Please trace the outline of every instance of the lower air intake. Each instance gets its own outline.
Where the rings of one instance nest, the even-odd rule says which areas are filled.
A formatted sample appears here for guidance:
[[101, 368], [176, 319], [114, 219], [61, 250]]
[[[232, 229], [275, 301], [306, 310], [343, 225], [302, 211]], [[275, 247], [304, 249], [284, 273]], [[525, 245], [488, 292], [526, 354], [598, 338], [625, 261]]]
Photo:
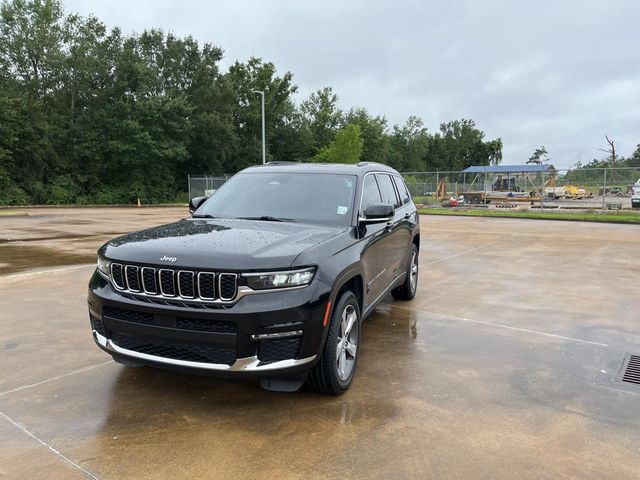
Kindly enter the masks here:
[[258, 357], [261, 362], [268, 363], [284, 360], [297, 358], [299, 353], [300, 348], [302, 341], [302, 337], [296, 337], [294, 338], [289, 338], [260, 341], [258, 348]]
[[112, 339], [116, 345], [122, 348], [144, 354], [173, 359], [194, 362], [232, 365], [236, 359], [236, 353], [234, 348], [209, 345], [202, 345], [171, 343], [160, 340], [138, 337], [132, 337], [120, 334], [114, 334]]

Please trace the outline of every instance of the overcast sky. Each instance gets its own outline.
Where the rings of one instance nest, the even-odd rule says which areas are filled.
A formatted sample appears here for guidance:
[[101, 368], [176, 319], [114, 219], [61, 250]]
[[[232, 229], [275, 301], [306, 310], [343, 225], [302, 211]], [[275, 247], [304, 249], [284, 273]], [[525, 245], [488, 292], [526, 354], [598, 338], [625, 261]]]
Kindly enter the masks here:
[[460, 118], [472, 118], [489, 139], [500, 137], [504, 140], [504, 164], [524, 163], [536, 147], [545, 144], [556, 167], [570, 166], [580, 159], [584, 162], [604, 156], [605, 134], [614, 139], [619, 153], [628, 157], [640, 140], [640, 1], [589, 1], [585, 0], [432, 2], [403, 0], [374, 1], [230, 0], [221, 1], [111, 0], [90, 1], [65, 0], [66, 12], [93, 13], [109, 26], [119, 26], [128, 34], [154, 26], [216, 44], [225, 49], [224, 67], [254, 55], [275, 63], [280, 73], [290, 70], [299, 89], [298, 102], [320, 87], [332, 86], [339, 97], [340, 107], [364, 106], [373, 114], [385, 114], [390, 124], [403, 123], [410, 114], [421, 117], [430, 131], [438, 130], [439, 123]]

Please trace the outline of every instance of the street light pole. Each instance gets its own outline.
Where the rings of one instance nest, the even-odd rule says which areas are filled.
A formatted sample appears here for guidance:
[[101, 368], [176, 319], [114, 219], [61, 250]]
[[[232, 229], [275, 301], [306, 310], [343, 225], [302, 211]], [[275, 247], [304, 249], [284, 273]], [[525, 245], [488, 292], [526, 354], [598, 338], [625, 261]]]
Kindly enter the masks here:
[[262, 127], [262, 165], [266, 164], [266, 145], [265, 122], [265, 95], [264, 91], [253, 90], [253, 93], [259, 93], [261, 96], [261, 105]]

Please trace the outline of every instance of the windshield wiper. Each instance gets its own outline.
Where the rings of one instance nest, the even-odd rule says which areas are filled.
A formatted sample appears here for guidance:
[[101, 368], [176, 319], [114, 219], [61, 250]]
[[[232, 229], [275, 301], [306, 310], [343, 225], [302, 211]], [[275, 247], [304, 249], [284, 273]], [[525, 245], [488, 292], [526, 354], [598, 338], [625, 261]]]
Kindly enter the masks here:
[[213, 219], [218, 218], [214, 216], [209, 214], [195, 214], [191, 216], [193, 217], [191, 218], [204, 218]]
[[237, 217], [238, 219], [249, 220], [265, 221], [284, 222], [296, 222], [296, 219], [278, 217], [270, 216], [256, 216], [254, 217]]

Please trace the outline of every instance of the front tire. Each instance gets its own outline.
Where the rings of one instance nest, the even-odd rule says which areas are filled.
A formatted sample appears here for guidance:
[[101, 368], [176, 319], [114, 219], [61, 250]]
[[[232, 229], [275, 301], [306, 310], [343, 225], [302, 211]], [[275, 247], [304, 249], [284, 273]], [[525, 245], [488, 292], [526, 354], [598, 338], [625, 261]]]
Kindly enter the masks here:
[[311, 372], [308, 381], [309, 386], [316, 392], [333, 395], [339, 395], [345, 392], [351, 384], [355, 374], [361, 336], [360, 327], [361, 314], [356, 296], [350, 291], [346, 291], [342, 295], [333, 310], [327, 340], [319, 361]]
[[394, 299], [401, 300], [412, 300], [416, 295], [418, 280], [418, 250], [415, 244], [412, 244], [411, 255], [406, 274], [405, 280], [403, 284], [395, 289], [391, 292]]

